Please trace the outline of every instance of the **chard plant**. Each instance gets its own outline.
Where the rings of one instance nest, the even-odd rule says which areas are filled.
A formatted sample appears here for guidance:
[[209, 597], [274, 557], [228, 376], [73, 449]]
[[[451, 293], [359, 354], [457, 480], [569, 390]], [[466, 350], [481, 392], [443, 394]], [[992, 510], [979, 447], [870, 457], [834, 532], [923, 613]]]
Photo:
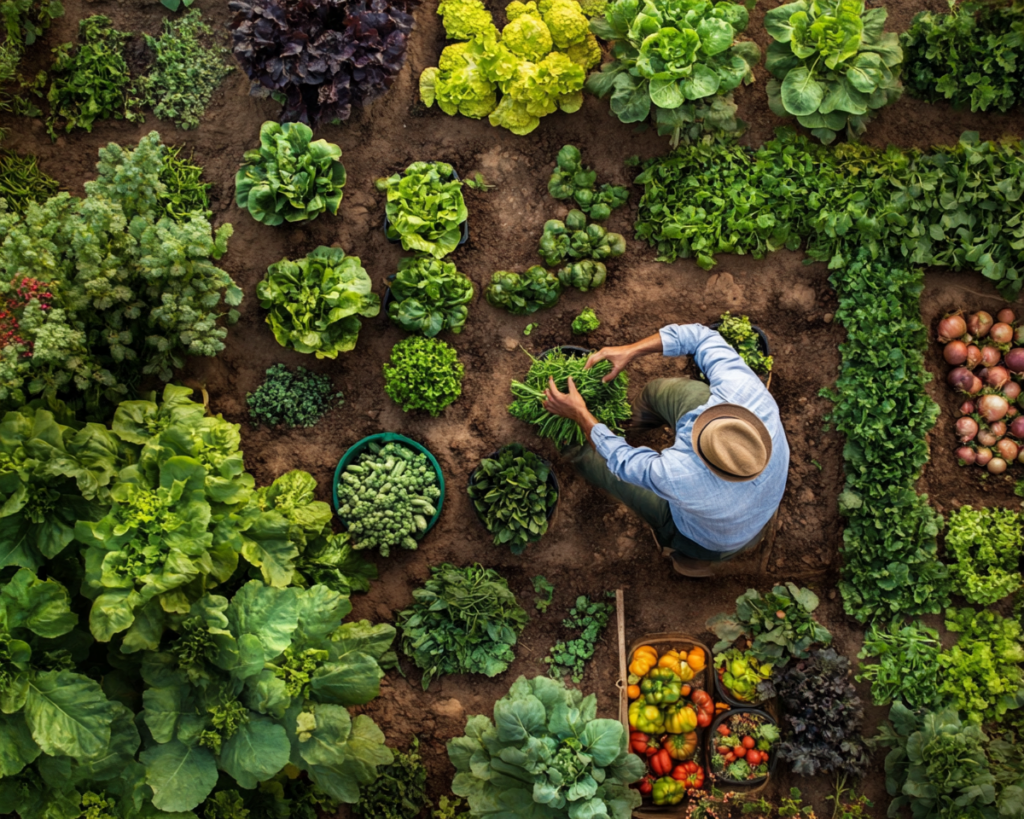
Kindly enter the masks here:
[[899, 79], [903, 55], [897, 34], [882, 32], [888, 13], [884, 8], [865, 9], [865, 0], [797, 0], [767, 11], [764, 25], [774, 41], [768, 48], [766, 66], [774, 78], [768, 84], [769, 105], [776, 116], [793, 117], [826, 145], [845, 132], [851, 140], [863, 135], [874, 113], [899, 98], [903, 90]]

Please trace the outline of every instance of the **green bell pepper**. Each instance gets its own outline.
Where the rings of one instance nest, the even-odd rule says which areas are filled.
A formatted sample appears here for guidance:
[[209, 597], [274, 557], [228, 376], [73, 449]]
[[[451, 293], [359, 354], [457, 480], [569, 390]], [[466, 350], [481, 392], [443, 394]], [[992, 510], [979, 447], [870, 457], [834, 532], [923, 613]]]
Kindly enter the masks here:
[[680, 803], [686, 795], [686, 791], [685, 784], [670, 777], [661, 777], [654, 782], [652, 793], [653, 801], [654, 805], [675, 805]]
[[653, 705], [670, 704], [678, 701], [681, 697], [681, 690], [682, 682], [680, 678], [672, 669], [665, 667], [656, 667], [648, 672], [640, 683], [640, 690], [646, 702]]

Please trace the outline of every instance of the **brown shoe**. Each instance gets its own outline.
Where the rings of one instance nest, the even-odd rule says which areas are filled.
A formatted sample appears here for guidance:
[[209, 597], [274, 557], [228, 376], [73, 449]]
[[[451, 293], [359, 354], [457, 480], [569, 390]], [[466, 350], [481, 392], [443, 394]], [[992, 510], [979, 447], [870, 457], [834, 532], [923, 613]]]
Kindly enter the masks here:
[[673, 568], [675, 572], [686, 577], [697, 578], [706, 578], [714, 575], [715, 571], [715, 563], [710, 561], [703, 561], [685, 557], [678, 552], [674, 552], [671, 557]]

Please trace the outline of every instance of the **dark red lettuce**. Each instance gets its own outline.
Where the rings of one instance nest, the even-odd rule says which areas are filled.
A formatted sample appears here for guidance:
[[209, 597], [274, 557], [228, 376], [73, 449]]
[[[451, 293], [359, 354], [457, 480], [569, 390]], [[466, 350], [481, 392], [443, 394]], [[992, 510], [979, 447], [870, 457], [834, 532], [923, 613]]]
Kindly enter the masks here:
[[414, 21], [409, 11], [415, 0], [231, 0], [233, 39], [233, 51], [253, 84], [252, 93], [257, 96], [270, 94], [284, 105], [281, 121], [300, 121], [311, 125], [348, 119], [354, 106], [361, 105], [385, 93], [404, 64], [407, 42]]

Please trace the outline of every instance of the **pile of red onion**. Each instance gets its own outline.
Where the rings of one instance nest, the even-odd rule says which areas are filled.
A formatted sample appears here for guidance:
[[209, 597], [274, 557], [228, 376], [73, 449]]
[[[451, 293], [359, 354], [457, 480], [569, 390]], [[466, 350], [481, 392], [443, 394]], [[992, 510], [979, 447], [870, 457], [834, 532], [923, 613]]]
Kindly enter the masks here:
[[993, 474], [1002, 474], [1014, 463], [1024, 464], [1024, 417], [1018, 410], [1022, 389], [1019, 381], [1024, 379], [1024, 323], [1017, 327], [1015, 312], [1004, 308], [994, 317], [982, 310], [965, 317], [959, 312], [946, 316], [938, 322], [938, 341], [944, 345], [943, 354], [945, 361], [954, 367], [947, 376], [947, 383], [968, 397], [959, 408], [960, 416], [956, 423], [956, 433], [961, 446], [955, 451], [961, 464], [983, 467]]

